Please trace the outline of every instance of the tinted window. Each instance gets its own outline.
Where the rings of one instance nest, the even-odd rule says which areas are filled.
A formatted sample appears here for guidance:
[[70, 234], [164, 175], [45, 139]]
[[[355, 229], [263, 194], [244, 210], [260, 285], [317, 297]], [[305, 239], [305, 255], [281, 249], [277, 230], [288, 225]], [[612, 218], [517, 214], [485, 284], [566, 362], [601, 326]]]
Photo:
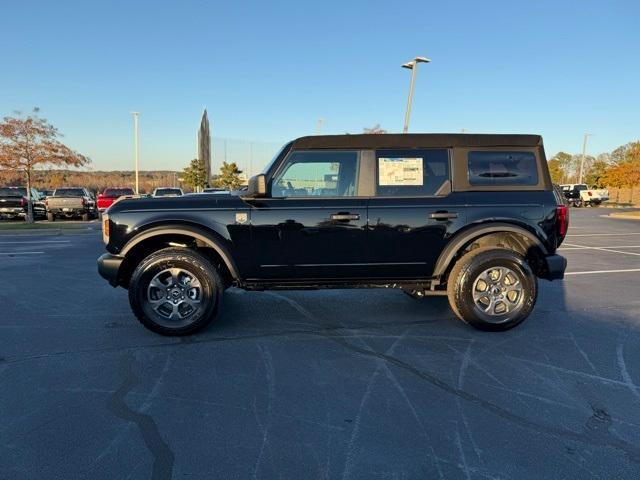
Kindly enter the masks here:
[[83, 189], [71, 188], [64, 188], [60, 189], [56, 189], [54, 192], [54, 196], [65, 197], [75, 197], [84, 196], [84, 191]]
[[538, 181], [537, 164], [535, 154], [531, 152], [485, 151], [470, 151], [468, 156], [469, 184], [478, 186], [490, 185], [536, 185]]
[[448, 150], [381, 150], [376, 152], [377, 184], [377, 196], [431, 196], [448, 193], [447, 187], [449, 180], [449, 159]]
[[158, 196], [181, 196], [183, 192], [179, 189], [167, 188], [163, 188], [161, 189], [157, 189], [155, 195]]
[[19, 197], [23, 196], [19, 189], [15, 188], [0, 188], [0, 196], [12, 196]]
[[354, 151], [341, 151], [337, 152], [325, 151], [298, 151], [291, 154], [287, 159], [284, 166], [276, 176], [272, 184], [272, 196], [277, 197], [335, 196], [354, 196], [356, 192], [358, 165], [358, 153]]
[[133, 195], [134, 193], [132, 189], [122, 188], [124, 189], [106, 189], [104, 193], [105, 196], [112, 197], [118, 197], [126, 195]]

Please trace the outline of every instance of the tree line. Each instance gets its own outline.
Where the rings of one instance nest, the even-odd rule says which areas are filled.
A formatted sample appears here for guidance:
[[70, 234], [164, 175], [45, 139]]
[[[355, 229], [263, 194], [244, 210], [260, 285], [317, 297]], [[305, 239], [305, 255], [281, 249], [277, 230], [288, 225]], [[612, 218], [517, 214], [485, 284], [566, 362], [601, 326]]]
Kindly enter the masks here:
[[549, 169], [553, 182], [558, 184], [579, 183], [581, 163], [583, 171], [582, 182], [590, 187], [601, 188], [612, 188], [634, 187], [640, 185], [640, 141], [625, 144], [608, 153], [603, 153], [597, 156], [585, 156], [583, 161], [582, 155], [574, 155], [564, 152], [558, 152], [548, 163]]

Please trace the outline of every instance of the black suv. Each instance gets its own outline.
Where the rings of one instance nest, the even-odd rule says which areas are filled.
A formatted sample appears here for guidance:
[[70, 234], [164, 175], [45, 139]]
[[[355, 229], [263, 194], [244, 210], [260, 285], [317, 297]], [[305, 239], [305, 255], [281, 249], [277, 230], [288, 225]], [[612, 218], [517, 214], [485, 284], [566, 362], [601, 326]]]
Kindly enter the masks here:
[[541, 137], [536, 135], [372, 134], [302, 137], [285, 145], [263, 172], [250, 180], [247, 190], [237, 195], [192, 195], [180, 197], [123, 200], [113, 205], [104, 216], [103, 233], [108, 253], [98, 259], [99, 273], [113, 285], [128, 288], [131, 307], [140, 321], [151, 330], [166, 335], [190, 334], [204, 327], [216, 317], [224, 290], [232, 285], [249, 290], [375, 287], [399, 287], [414, 296], [446, 295], [456, 316], [482, 330], [507, 330], [524, 320], [531, 313], [537, 298], [537, 278], [561, 279], [567, 262], [555, 253], [568, 229], [568, 209], [551, 184]]

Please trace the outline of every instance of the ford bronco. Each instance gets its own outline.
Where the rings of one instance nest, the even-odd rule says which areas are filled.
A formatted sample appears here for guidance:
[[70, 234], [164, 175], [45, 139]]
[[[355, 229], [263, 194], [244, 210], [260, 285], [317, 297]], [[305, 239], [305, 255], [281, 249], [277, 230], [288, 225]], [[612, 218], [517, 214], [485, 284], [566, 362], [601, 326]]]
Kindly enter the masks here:
[[522, 322], [534, 309], [538, 291], [537, 278], [551, 280], [563, 278], [567, 260], [555, 253], [568, 231], [568, 208], [551, 183], [541, 137], [536, 135], [414, 134], [367, 134], [303, 137], [286, 144], [262, 173], [251, 178], [247, 189], [236, 195], [188, 195], [180, 197], [121, 200], [108, 209], [103, 218], [103, 237], [108, 252], [98, 259], [98, 271], [113, 286], [127, 287], [132, 310], [143, 325], [162, 335], [182, 335], [196, 332], [210, 323], [219, 311], [224, 290], [232, 286], [249, 290], [381, 287], [401, 288], [414, 297], [446, 295], [456, 317], [481, 330], [506, 330]]

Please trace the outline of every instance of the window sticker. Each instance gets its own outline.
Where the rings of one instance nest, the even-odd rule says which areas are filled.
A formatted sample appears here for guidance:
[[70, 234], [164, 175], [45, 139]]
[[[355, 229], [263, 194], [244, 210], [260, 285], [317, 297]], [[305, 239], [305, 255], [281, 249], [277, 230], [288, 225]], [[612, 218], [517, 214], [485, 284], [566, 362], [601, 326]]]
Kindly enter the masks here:
[[378, 158], [379, 176], [379, 186], [423, 186], [423, 157], [416, 157], [414, 158]]

